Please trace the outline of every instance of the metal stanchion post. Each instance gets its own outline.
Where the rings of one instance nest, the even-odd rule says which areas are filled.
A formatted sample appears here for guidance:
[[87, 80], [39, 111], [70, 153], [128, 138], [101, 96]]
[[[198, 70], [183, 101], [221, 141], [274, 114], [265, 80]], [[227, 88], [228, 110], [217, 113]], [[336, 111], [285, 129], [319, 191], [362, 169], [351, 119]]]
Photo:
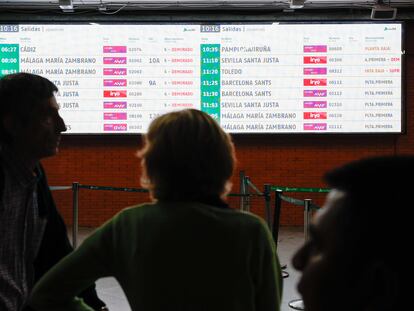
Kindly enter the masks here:
[[[240, 171], [239, 175], [240, 189], [240, 194], [244, 195], [245, 193], [245, 185], [246, 187], [245, 180], [245, 173], [244, 171]], [[241, 196], [240, 199], [240, 210], [244, 210], [245, 201], [245, 197], [243, 196]]]
[[[310, 214], [311, 210], [310, 205], [311, 207], [311, 199], [305, 199], [304, 202], [304, 233], [305, 241], [308, 241], [309, 237], [309, 228], [311, 215]], [[305, 310], [304, 304], [302, 299], [297, 299], [290, 301], [288, 304], [290, 308], [297, 310]]]
[[275, 193], [275, 206], [274, 210], [273, 219], [272, 233], [274, 240], [277, 246], [278, 240], [279, 230], [280, 222], [280, 218], [281, 206], [282, 202], [281, 200], [282, 190], [276, 190]]
[[311, 211], [311, 207], [310, 209], [312, 199], [305, 199], [304, 202], [304, 234], [305, 242], [308, 241], [309, 237], [309, 228], [311, 217], [310, 213]]
[[272, 232], [273, 230], [272, 218], [271, 211], [271, 193], [270, 188], [271, 190], [271, 185], [269, 184], [265, 184], [264, 187], [264, 192], [263, 192], [265, 200], [265, 215], [268, 226], [270, 231]]
[[[282, 200], [281, 198], [283, 191], [279, 189], [275, 191], [275, 204], [273, 218], [272, 235], [275, 242], [276, 248], [278, 245], [278, 239], [280, 224], [280, 216]], [[289, 276], [289, 274], [285, 271], [283, 271], [287, 268], [287, 264], [281, 264], [283, 278], [285, 278]]]
[[245, 176], [244, 180], [245, 186], [244, 185], [245, 191], [244, 195], [245, 194], [246, 195], [245, 199], [244, 203], [245, 201], [244, 211], [250, 211], [250, 198], [249, 193], [250, 195], [249, 187], [250, 177], [246, 176]]
[[77, 182], [73, 182], [72, 184], [73, 198], [73, 217], [72, 236], [72, 240], [73, 248], [76, 249], [77, 245], [78, 228], [79, 224], [78, 213], [79, 201], [78, 203], [79, 195], [79, 183]]

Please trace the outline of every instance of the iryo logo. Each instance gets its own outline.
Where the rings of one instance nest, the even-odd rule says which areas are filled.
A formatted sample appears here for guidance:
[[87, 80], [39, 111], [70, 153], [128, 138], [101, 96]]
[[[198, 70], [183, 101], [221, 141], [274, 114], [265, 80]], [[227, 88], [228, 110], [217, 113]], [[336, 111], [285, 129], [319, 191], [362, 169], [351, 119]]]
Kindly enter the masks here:
[[304, 79], [304, 86], [326, 86], [327, 84], [327, 79]]
[[127, 97], [127, 91], [125, 90], [117, 91], [119, 90], [104, 90], [104, 97]]
[[327, 62], [327, 57], [325, 56], [304, 56], [303, 60], [304, 64], [326, 64]]
[[327, 119], [327, 113], [325, 112], [304, 112], [304, 119]]

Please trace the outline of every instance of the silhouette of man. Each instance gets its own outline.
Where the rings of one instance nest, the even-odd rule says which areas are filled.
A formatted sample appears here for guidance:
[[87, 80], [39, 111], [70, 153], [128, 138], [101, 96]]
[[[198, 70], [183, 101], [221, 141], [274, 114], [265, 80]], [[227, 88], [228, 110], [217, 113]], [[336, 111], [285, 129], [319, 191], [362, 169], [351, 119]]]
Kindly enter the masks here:
[[[61, 135], [66, 129], [63, 119], [59, 115], [59, 106], [54, 95], [58, 90], [54, 84], [43, 77], [26, 73], [20, 73], [1, 77], [0, 84], [0, 246], [0, 310], [16, 311], [24, 309], [29, 310], [25, 305], [35, 282], [63, 257], [73, 250], [68, 240], [65, 225], [54, 204], [40, 160], [57, 154]], [[106, 305], [97, 297], [93, 285], [84, 292], [84, 299], [97, 310], [101, 310]]]
[[294, 255], [293, 266], [303, 273], [297, 288], [302, 295], [306, 311], [348, 310], [357, 311], [367, 310], [382, 311], [401, 310], [406, 308], [410, 287], [407, 281], [411, 281], [410, 267], [414, 259], [407, 250], [411, 242], [412, 232], [408, 232], [410, 227], [408, 214], [413, 205], [411, 196], [412, 183], [403, 178], [404, 174], [409, 177], [414, 176], [414, 156], [392, 156], [365, 159], [347, 164], [328, 173], [325, 178], [332, 189], [327, 198], [324, 206], [314, 218], [310, 228], [310, 240]]

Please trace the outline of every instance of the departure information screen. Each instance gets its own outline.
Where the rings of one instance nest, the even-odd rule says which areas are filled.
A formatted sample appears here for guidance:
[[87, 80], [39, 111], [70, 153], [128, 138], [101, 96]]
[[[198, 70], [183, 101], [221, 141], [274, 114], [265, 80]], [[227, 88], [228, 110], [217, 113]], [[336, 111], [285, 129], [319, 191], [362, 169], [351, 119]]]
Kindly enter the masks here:
[[0, 24], [0, 75], [27, 72], [41, 75], [53, 81], [60, 90], [56, 95], [69, 133], [79, 134], [134, 133], [145, 133], [150, 122], [156, 117], [170, 111], [188, 108], [199, 109], [211, 115], [229, 133], [402, 133], [402, 27], [401, 23], [279, 24], [92, 24]]

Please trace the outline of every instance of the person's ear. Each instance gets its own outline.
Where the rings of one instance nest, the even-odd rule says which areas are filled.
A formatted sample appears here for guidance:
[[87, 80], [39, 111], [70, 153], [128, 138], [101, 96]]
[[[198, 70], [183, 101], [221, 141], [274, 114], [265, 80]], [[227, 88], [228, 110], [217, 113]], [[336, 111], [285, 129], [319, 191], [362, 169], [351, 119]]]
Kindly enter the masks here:
[[223, 191], [222, 192], [220, 196], [220, 197], [222, 200], [226, 200], [227, 196], [231, 191], [233, 185], [231, 181], [229, 180], [225, 182]]
[[367, 294], [366, 299], [370, 310], [395, 310], [395, 304], [398, 298], [398, 282], [396, 274], [391, 268], [382, 261], [376, 261], [368, 268], [367, 268], [362, 281], [366, 284], [360, 289]]

